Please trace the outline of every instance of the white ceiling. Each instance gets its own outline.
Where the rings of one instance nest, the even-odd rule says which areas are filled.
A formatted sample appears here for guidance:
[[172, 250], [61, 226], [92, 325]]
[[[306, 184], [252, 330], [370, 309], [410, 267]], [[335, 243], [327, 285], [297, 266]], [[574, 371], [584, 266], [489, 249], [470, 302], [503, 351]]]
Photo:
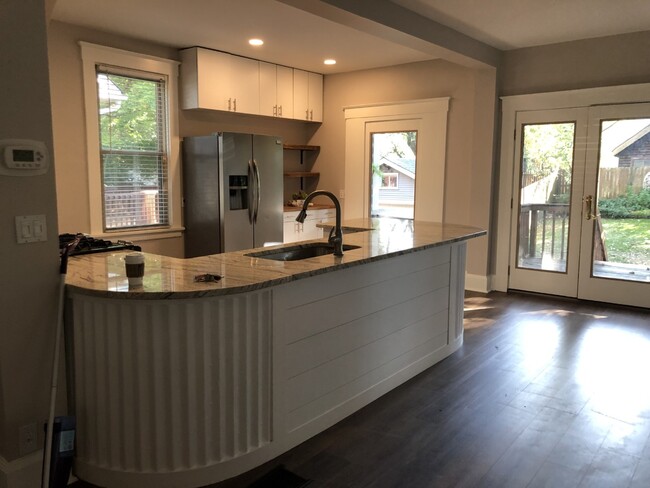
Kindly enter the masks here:
[[[179, 48], [197, 45], [322, 73], [335, 73], [432, 59], [431, 51], [425, 52], [359, 31], [274, 0], [77, 0], [57, 0], [52, 19]], [[391, 0], [391, 1], [485, 43], [503, 50], [646, 30], [650, 30], [650, 0]], [[251, 36], [265, 39], [265, 45], [255, 49], [246, 43]], [[332, 67], [324, 66], [322, 60], [329, 57], [337, 58], [338, 64]]]
[[501, 50], [506, 50], [590, 38], [650, 30], [650, 0], [644, 0], [390, 0], [393, 2]]

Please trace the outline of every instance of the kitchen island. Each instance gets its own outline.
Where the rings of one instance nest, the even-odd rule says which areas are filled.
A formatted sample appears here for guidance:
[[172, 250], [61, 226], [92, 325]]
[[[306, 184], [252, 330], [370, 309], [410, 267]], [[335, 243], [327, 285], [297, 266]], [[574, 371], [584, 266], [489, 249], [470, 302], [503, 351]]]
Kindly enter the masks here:
[[[123, 253], [87, 255], [71, 258], [67, 278], [67, 329], [70, 334], [71, 400], [77, 420], [76, 474], [82, 479], [106, 487], [199, 487], [235, 476], [267, 461], [329, 427], [459, 349], [463, 339], [463, 301], [466, 240], [486, 234], [482, 230], [465, 226], [385, 219], [344, 222], [344, 244], [359, 247], [345, 252], [343, 257], [328, 255], [297, 261], [275, 261], [243, 251], [183, 260], [147, 254], [144, 286], [130, 289], [124, 272]], [[223, 276], [218, 282], [194, 282], [194, 276], [205, 273]]]

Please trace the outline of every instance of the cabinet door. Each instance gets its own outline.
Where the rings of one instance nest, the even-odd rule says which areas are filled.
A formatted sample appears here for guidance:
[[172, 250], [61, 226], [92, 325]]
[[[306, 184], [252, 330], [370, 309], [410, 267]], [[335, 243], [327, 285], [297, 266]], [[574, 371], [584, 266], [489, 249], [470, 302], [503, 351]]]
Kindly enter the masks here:
[[277, 66], [277, 72], [276, 70], [277, 80], [276, 98], [277, 108], [277, 116], [285, 118], [294, 118], [294, 69], [282, 66]]
[[230, 73], [231, 69], [231, 60], [232, 56], [224, 53], [203, 49], [197, 49], [196, 57], [197, 61], [197, 76], [198, 108], [203, 108], [217, 110], [229, 110], [229, 99], [232, 98], [232, 90]]
[[259, 75], [259, 61], [235, 56], [231, 56], [230, 64], [231, 68], [230, 73], [230, 80], [233, 91], [233, 100], [232, 111], [241, 113], [252, 114], [259, 114], [260, 108]]
[[272, 63], [260, 62], [259, 68], [260, 70], [260, 115], [269, 116], [276, 116], [278, 113], [278, 103], [276, 99], [277, 85], [277, 69], [281, 68]]
[[293, 71], [294, 85], [294, 92], [293, 96], [294, 106], [294, 119], [304, 120], [308, 120], [309, 114], [309, 73], [305, 71], [294, 69]]
[[290, 222], [284, 222], [283, 227], [283, 239], [284, 243], [289, 243], [298, 242], [306, 239], [303, 230], [304, 224], [303, 224], [294, 221]]
[[314, 121], [322, 122], [323, 114], [323, 77], [319, 74], [310, 72], [308, 75], [308, 80], [309, 120]]

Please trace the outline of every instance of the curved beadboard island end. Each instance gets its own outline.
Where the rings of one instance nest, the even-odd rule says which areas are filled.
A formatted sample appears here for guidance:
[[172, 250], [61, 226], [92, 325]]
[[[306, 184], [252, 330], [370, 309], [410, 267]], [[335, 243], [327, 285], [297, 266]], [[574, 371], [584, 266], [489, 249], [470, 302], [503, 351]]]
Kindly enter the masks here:
[[[344, 243], [360, 246], [339, 258], [329, 255], [289, 263], [247, 256], [252, 250], [182, 260], [146, 253], [144, 286], [129, 289], [122, 253], [91, 254], [70, 258], [67, 280], [66, 334], [68, 338], [69, 398], [77, 419], [76, 474], [82, 479], [103, 487], [200, 487], [230, 478], [260, 465], [321, 432], [456, 351], [462, 344], [466, 240], [485, 235], [485, 231], [468, 226], [383, 219], [344, 222]], [[194, 282], [194, 276], [205, 272], [223, 276], [217, 283]], [[345, 233], [345, 227], [356, 229], [354, 233]]]

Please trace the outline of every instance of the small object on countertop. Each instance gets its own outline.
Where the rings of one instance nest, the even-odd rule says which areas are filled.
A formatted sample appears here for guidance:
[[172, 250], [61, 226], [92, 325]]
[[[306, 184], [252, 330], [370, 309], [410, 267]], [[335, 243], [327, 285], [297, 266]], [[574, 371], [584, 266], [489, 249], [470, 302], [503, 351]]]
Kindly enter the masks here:
[[143, 283], [143, 279], [145, 268], [145, 259], [142, 253], [137, 252], [128, 254], [124, 257], [127, 279], [128, 277], [129, 286], [141, 286]]
[[193, 278], [195, 282], [217, 282], [221, 280], [222, 278], [223, 277], [217, 274], [206, 273], [204, 274], [197, 275]]

